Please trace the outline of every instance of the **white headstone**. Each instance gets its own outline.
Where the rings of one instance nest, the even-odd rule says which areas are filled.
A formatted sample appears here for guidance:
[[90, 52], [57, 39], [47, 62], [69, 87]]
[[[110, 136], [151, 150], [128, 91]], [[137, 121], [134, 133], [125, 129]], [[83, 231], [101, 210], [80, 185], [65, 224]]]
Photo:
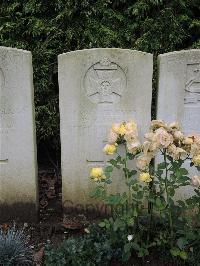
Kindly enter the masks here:
[[[104, 166], [105, 162], [108, 157], [103, 154], [102, 150], [106, 142], [108, 130], [114, 122], [120, 122], [135, 119], [140, 125], [139, 131], [143, 134], [147, 130], [151, 117], [152, 78], [153, 60], [152, 55], [137, 51], [112, 48], [98, 48], [71, 52], [59, 55], [58, 60], [59, 85], [60, 91], [61, 143], [63, 202], [65, 208], [67, 200], [74, 204], [85, 204], [91, 202], [88, 195], [91, 190], [91, 182], [89, 179], [89, 172], [92, 167]], [[121, 182], [119, 176], [114, 178], [113, 192], [120, 188]]]
[[0, 47], [0, 220], [3, 221], [19, 218], [23, 220], [32, 220], [36, 218], [37, 206], [37, 191], [36, 158], [35, 129], [34, 121], [33, 88], [32, 57], [30, 52], [12, 48]]
[[[183, 130], [186, 134], [191, 133], [200, 133], [200, 50], [186, 50], [182, 51], [174, 52], [164, 54], [158, 56], [159, 79], [159, 83], [157, 103], [157, 118], [165, 120], [166, 122], [170, 122], [177, 121], [181, 123]], [[192, 191], [192, 187], [188, 187], [184, 192], [185, 196]], [[198, 174], [198, 171], [194, 168], [190, 170], [190, 175]], [[189, 169], [189, 163], [185, 165]]]

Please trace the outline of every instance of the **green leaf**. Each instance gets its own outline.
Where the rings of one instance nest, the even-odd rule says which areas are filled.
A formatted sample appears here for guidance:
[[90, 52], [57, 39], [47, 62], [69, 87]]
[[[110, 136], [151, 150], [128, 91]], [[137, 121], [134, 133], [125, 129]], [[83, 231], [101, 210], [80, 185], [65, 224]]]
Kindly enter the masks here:
[[93, 191], [91, 191], [89, 195], [94, 198], [97, 198], [103, 196], [105, 193], [105, 189], [101, 186], [96, 187]]
[[188, 170], [187, 170], [184, 168], [180, 168], [179, 171], [181, 175], [187, 175], [188, 174]]
[[190, 180], [188, 176], [182, 176], [178, 179], [183, 183], [180, 185], [188, 185], [188, 183], [186, 182]]
[[112, 159], [108, 161], [109, 163], [115, 166], [117, 163], [117, 161], [113, 159]]
[[121, 156], [117, 156], [116, 160], [118, 164], [119, 163], [122, 163], [122, 157]]
[[138, 191], [136, 195], [135, 196], [136, 199], [142, 199], [143, 197], [143, 191]]
[[180, 258], [184, 259], [182, 260], [187, 260], [188, 256], [186, 252], [185, 251], [181, 251], [179, 254]]
[[120, 203], [121, 202], [121, 198], [120, 194], [115, 194], [117, 195], [110, 195], [106, 198], [106, 202], [111, 205], [116, 205]]
[[171, 248], [170, 251], [171, 255], [175, 257], [179, 256], [180, 252], [179, 248], [175, 247]]
[[126, 226], [124, 221], [120, 219], [116, 219], [114, 223], [114, 227], [113, 228], [115, 232], [119, 229], [123, 230], [125, 227]]
[[108, 166], [105, 168], [105, 172], [112, 172], [113, 171], [113, 167], [112, 166]]
[[148, 249], [144, 248], [140, 248], [139, 250], [138, 257], [143, 257], [149, 255], [149, 253]]
[[131, 170], [130, 172], [129, 170], [128, 176], [131, 177], [137, 174], [137, 171], [135, 170]]
[[133, 160], [135, 157], [135, 155], [130, 153], [127, 153], [128, 158], [129, 160]]
[[166, 203], [164, 199], [165, 198], [157, 197], [155, 201], [155, 204], [158, 210], [162, 210], [166, 208]]
[[131, 179], [130, 183], [129, 181], [128, 184], [130, 186], [135, 186], [133, 185], [137, 184], [138, 181], [135, 179]]
[[100, 222], [99, 224], [99, 228], [100, 227], [102, 228], [106, 226], [106, 223], [104, 222]]
[[169, 193], [172, 198], [175, 194], [175, 192], [174, 188], [170, 187], [168, 190]]
[[105, 172], [105, 176], [108, 178], [110, 178], [111, 175], [110, 172]]
[[182, 249], [188, 244], [188, 240], [185, 238], [184, 237], [180, 237], [177, 241], [177, 244], [180, 249]]
[[131, 243], [126, 243], [124, 246], [124, 251], [125, 253], [129, 253], [131, 249]]
[[112, 159], [108, 161], [109, 163], [115, 167], [115, 168], [120, 169], [121, 166], [117, 163], [119, 163], [119, 160], [115, 159], [117, 160]]
[[112, 182], [112, 180], [110, 179], [106, 179], [104, 182], [107, 184], [111, 184]]
[[140, 248], [140, 246], [135, 242], [131, 242], [131, 245], [134, 250], [138, 251]]
[[158, 170], [165, 169], [166, 166], [164, 161], [163, 163], [158, 164], [157, 168]]
[[128, 226], [133, 226], [134, 224], [135, 219], [132, 217], [128, 219], [127, 222]]
[[99, 190], [96, 189], [94, 190], [89, 193], [90, 197], [93, 197], [91, 198], [95, 197], [94, 198], [100, 196], [99, 195]]
[[162, 176], [163, 172], [163, 170], [159, 170], [157, 171], [156, 172], [157, 177], [158, 176]]

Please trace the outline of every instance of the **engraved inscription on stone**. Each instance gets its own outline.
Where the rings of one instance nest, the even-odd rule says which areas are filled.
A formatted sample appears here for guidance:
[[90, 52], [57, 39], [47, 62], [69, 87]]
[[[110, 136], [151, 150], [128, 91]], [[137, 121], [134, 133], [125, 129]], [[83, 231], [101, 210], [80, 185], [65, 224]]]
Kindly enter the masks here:
[[185, 93], [184, 102], [185, 106], [184, 111], [183, 125], [186, 133], [193, 132], [199, 132], [200, 130], [200, 64], [198, 63], [195, 63], [191, 64], [187, 64], [186, 73]]
[[200, 107], [200, 63], [195, 63], [193, 64], [189, 64], [187, 65], [186, 74], [186, 79], [185, 92], [185, 96], [184, 100], [185, 104], [190, 104], [199, 105]]
[[83, 85], [87, 95], [90, 100], [95, 103], [114, 103], [119, 102], [123, 92], [126, 86], [126, 76], [124, 72], [120, 66], [113, 62], [111, 62], [108, 58], [104, 58], [98, 62], [90, 67], [86, 73], [83, 81]]
[[200, 132], [200, 106], [194, 106], [187, 104], [189, 105], [185, 105], [184, 115], [183, 120], [183, 126], [184, 132], [188, 134], [191, 133], [196, 133]]
[[[87, 152], [86, 151], [87, 156], [86, 159], [87, 163], [98, 163], [103, 164], [105, 161], [105, 156], [103, 152], [103, 147], [105, 146], [107, 137], [107, 132], [106, 128], [107, 128], [106, 122], [105, 124], [101, 124], [93, 126], [90, 127], [85, 129], [83, 132], [87, 139], [85, 142], [86, 144], [86, 148], [85, 148]], [[91, 150], [91, 144], [94, 144], [95, 142], [95, 144]]]

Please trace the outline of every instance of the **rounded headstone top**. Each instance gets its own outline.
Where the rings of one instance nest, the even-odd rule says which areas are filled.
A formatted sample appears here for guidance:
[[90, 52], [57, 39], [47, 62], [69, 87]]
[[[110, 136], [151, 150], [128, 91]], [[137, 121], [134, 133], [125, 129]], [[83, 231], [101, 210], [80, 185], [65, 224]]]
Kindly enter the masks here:
[[15, 52], [20, 53], [31, 54], [31, 52], [26, 50], [15, 48], [3, 46], [0, 46], [0, 53], [4, 51], [9, 52]]
[[72, 51], [64, 53], [58, 55], [58, 57], [62, 57], [62, 56], [78, 54], [87, 53], [85, 54], [89, 53], [93, 53], [97, 52], [95, 53], [106, 51], [104, 52], [117, 53], [126, 53], [139, 54], [144, 56], [145, 55], [154, 56], [150, 53], [149, 53], [141, 51], [129, 49], [115, 48], [93, 48], [89, 49], [85, 49]]
[[162, 57], [174, 56], [179, 55], [177, 56], [182, 55], [183, 55], [195, 53], [199, 53], [200, 51], [200, 49], [190, 49], [188, 50], [183, 50], [170, 52], [158, 55], [159, 58]]

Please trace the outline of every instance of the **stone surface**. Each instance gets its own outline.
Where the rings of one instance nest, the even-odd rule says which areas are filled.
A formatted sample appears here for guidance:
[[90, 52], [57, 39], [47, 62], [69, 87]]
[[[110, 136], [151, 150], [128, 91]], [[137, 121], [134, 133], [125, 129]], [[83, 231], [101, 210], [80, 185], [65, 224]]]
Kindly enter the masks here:
[[18, 218], [22, 220], [32, 220], [37, 218], [37, 197], [36, 152], [35, 135], [33, 95], [33, 84], [32, 61], [32, 57], [30, 52], [8, 47], [0, 47], [0, 221], [5, 221], [9, 219], [13, 219]]
[[[158, 56], [159, 79], [159, 83], [157, 105], [157, 118], [165, 120], [167, 122], [171, 122], [176, 121], [180, 122], [185, 133], [195, 133], [200, 132], [200, 50], [183, 50], [185, 51], [173, 52], [164, 54]], [[181, 193], [184, 197], [188, 195], [193, 189], [189, 187]], [[198, 174], [198, 171], [193, 167], [190, 171], [190, 175]], [[185, 166], [189, 168], [189, 163]]]
[[[98, 48], [71, 52], [59, 55], [58, 59], [59, 71], [60, 104], [61, 130], [61, 145], [63, 192], [63, 205], [67, 208], [67, 204], [85, 204], [93, 201], [88, 196], [92, 183], [89, 179], [89, 172], [92, 167], [104, 166], [105, 160], [109, 158], [103, 154], [102, 150], [106, 142], [108, 130], [113, 123], [134, 119], [140, 124], [139, 130], [142, 135], [147, 130], [151, 117], [152, 76], [153, 60], [152, 55], [137, 51], [112, 48]], [[112, 188], [113, 191], [119, 190], [122, 183], [119, 176], [115, 176]]]

